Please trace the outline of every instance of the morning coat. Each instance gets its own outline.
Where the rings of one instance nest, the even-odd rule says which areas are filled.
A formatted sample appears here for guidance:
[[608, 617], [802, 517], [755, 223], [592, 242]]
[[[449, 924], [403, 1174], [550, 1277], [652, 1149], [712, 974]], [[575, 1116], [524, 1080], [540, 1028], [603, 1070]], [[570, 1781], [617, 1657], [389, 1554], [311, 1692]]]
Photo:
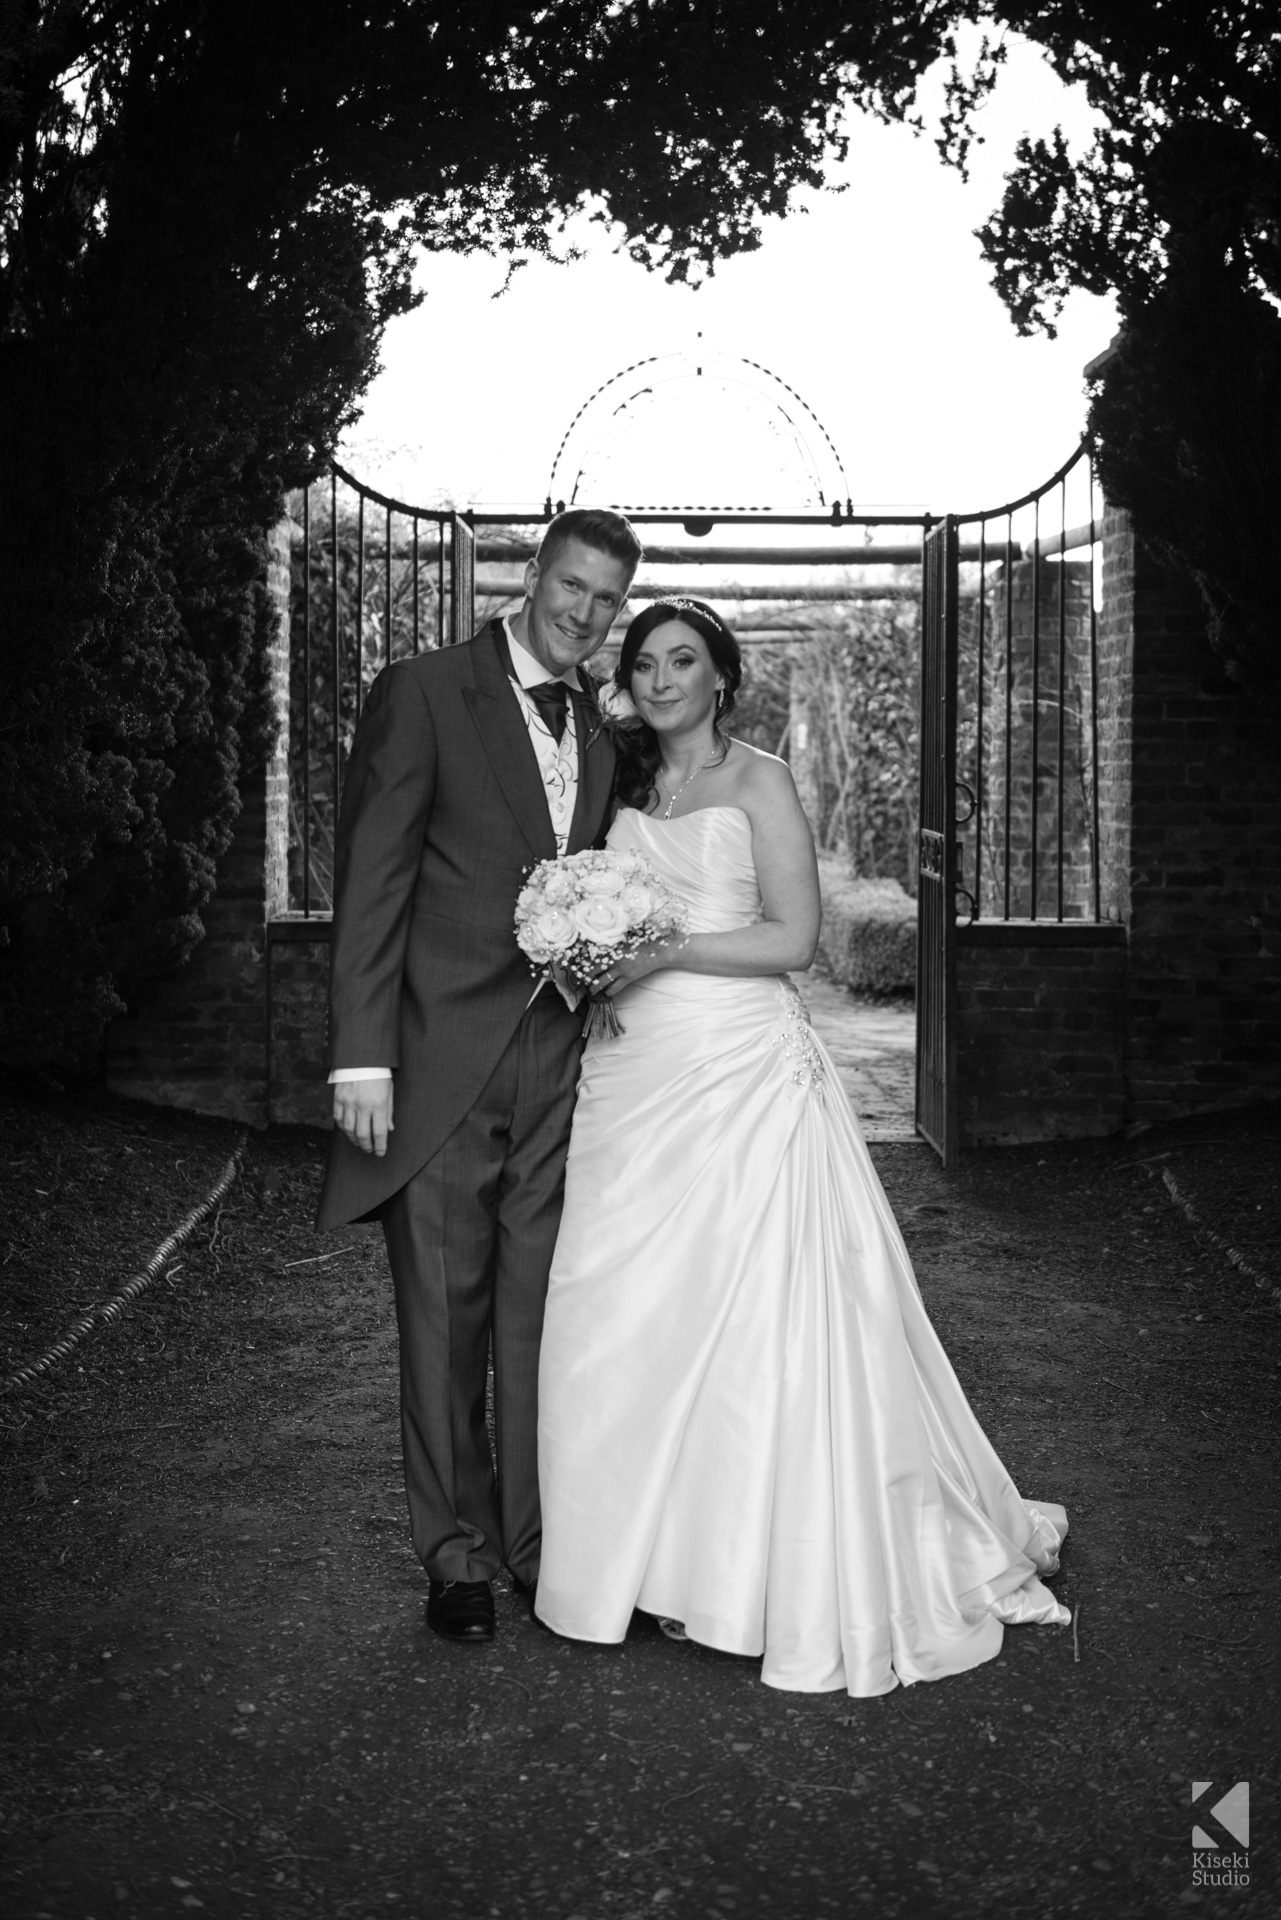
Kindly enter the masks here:
[[[396, 662], [375, 678], [356, 729], [342, 799], [337, 842], [331, 960], [328, 1066], [388, 1066], [394, 1070], [394, 1124], [385, 1158], [363, 1153], [334, 1128], [318, 1217], [322, 1231], [371, 1214], [421, 1168], [457, 1126], [490, 1076], [530, 1000], [535, 978], [513, 935], [515, 900], [532, 865], [557, 851], [539, 764], [505, 664], [501, 623], [493, 620], [470, 642]], [[588, 677], [590, 692], [573, 694], [578, 747], [578, 789], [567, 852], [599, 844], [607, 827], [615, 754]]]

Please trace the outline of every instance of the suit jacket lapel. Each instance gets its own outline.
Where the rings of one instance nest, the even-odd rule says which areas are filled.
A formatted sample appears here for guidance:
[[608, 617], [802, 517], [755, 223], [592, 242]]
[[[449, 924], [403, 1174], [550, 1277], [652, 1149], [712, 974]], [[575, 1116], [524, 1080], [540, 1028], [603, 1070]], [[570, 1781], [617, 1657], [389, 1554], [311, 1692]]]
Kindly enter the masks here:
[[476, 638], [473, 648], [475, 685], [462, 691], [497, 781], [520, 830], [536, 860], [556, 858], [556, 842], [537, 757], [500, 655], [492, 622]]
[[596, 837], [607, 806], [613, 779], [615, 757], [612, 744], [604, 729], [597, 687], [588, 670], [583, 667], [579, 675], [584, 692], [574, 703], [578, 745], [578, 778], [576, 802], [566, 851], [575, 852], [591, 845]]

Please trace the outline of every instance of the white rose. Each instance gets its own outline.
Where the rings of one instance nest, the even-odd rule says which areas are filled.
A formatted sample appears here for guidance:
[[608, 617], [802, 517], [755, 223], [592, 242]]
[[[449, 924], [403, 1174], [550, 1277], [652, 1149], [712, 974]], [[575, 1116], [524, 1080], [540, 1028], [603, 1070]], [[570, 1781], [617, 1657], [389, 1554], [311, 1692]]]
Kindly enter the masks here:
[[633, 925], [645, 919], [653, 909], [654, 897], [652, 890], [640, 882], [634, 881], [624, 886], [620, 899], [620, 903], [628, 915], [629, 923]]
[[541, 946], [550, 954], [558, 953], [571, 946], [578, 933], [574, 915], [560, 907], [550, 906], [538, 915], [531, 927], [531, 932]]
[[586, 898], [608, 897], [620, 894], [625, 884], [625, 877], [618, 867], [612, 864], [588, 870], [582, 874], [579, 882], [581, 895]]
[[573, 880], [568, 873], [558, 872], [549, 876], [544, 886], [543, 897], [549, 906], [569, 906], [576, 896]]
[[628, 930], [628, 916], [617, 898], [598, 896], [581, 900], [572, 910], [572, 921], [578, 932], [591, 942], [606, 945], [615, 945], [624, 938]]

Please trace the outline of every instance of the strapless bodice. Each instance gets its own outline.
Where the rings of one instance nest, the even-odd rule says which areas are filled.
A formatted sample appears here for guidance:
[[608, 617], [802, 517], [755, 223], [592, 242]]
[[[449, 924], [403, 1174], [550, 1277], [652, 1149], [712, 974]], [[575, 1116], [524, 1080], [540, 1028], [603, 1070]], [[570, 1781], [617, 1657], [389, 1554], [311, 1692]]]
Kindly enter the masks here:
[[690, 932], [724, 932], [755, 923], [762, 917], [762, 905], [753, 857], [751, 823], [746, 813], [738, 807], [715, 806], [666, 821], [631, 808], [622, 808], [608, 834], [609, 846], [643, 854], [659, 877], [685, 902], [690, 912]]

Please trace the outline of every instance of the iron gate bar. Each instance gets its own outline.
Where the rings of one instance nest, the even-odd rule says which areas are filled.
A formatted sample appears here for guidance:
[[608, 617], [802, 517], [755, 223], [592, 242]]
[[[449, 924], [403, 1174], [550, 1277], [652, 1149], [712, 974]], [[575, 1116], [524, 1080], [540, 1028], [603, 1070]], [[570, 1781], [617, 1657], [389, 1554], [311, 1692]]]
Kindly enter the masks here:
[[419, 556], [419, 519], [416, 513], [412, 520], [412, 555], [411, 559], [412, 581], [412, 650], [416, 657], [420, 651], [419, 618], [419, 582], [418, 578]]
[[[950, 516], [959, 527], [1014, 513], [1023, 507], [1032, 505], [1043, 497], [1067, 475], [1090, 450], [1091, 442], [1088, 435], [1082, 439], [1073, 453], [1046, 481], [1013, 500], [987, 508]], [[1031, 557], [1025, 548], [1023, 557]]]
[[[330, 459], [330, 467], [354, 492], [363, 495], [377, 505], [408, 517], [418, 514], [425, 518], [432, 517], [438, 520], [446, 520], [450, 517], [448, 508], [437, 511], [424, 508], [383, 493], [359, 480], [335, 460]], [[539, 519], [541, 515], [533, 514], [530, 519]]]
[[364, 661], [363, 628], [364, 576], [365, 544], [364, 521], [365, 502], [363, 492], [358, 498], [357, 584], [356, 607], [356, 648], [357, 668], [355, 698], [355, 717], [359, 722], [363, 704], [363, 667]]
[[[1066, 686], [1065, 675], [1067, 568], [1065, 547], [1060, 546], [1058, 604], [1058, 693], [1056, 818], [1057, 900], [1056, 918], [1061, 923], [1064, 918], [1064, 891], [1063, 868], [1064, 840], [1064, 770]], [[1061, 539], [1066, 540], [1066, 476], [1060, 483]], [[1039, 555], [1033, 564], [1040, 564]]]
[[939, 1154], [946, 1169], [954, 1164], [958, 1145], [955, 1066], [956, 702], [958, 651], [956, 522], [950, 515], [922, 536], [921, 722], [918, 887], [918, 942], [916, 1128]]
[[1098, 705], [1097, 696], [1098, 687], [1095, 534], [1094, 492], [1095, 482], [1093, 462], [1091, 458], [1089, 474], [1090, 541], [1089, 545], [1090, 557], [1089, 592], [1090, 610], [1091, 714], [1092, 826], [1092, 873], [1094, 917], [1097, 922], [1101, 919], [1101, 851], [1099, 835]]
[[[1031, 794], [1030, 867], [1030, 894], [1029, 917], [1034, 922], [1038, 917], [1039, 877], [1038, 845], [1039, 841], [1039, 728], [1040, 606], [1041, 560], [1035, 557], [1032, 562], [1032, 711], [1030, 790]], [[1039, 545], [1040, 507], [1041, 496], [1037, 494], [1034, 504], [1034, 553]]]
[[975, 838], [974, 919], [980, 918], [982, 886], [983, 796], [983, 736], [984, 700], [986, 581], [986, 542], [987, 524], [985, 520], [981, 525], [980, 540], [976, 692], [976, 736], [974, 802]]
[[341, 714], [342, 668], [339, 625], [339, 553], [337, 499], [337, 476], [331, 472], [331, 513], [330, 546], [331, 573], [330, 594], [330, 641], [333, 684], [331, 695], [332, 740], [331, 745], [331, 774], [335, 829], [340, 788]]
[[[767, 510], [761, 511], [718, 511], [712, 521], [712, 527], [753, 525], [798, 526], [823, 526], [839, 532], [851, 525], [899, 525], [926, 528], [931, 524], [929, 513], [917, 510], [867, 512], [856, 510], [834, 522], [830, 514], [781, 514]], [[471, 520], [475, 526], [498, 525], [545, 524], [550, 517], [545, 510], [530, 510], [517, 505], [503, 511], [471, 509]], [[607, 502], [634, 524], [664, 524], [681, 523], [689, 517], [706, 518], [700, 509], [633, 510]]]
[[303, 699], [302, 703], [303, 779], [302, 833], [303, 869], [303, 915], [310, 918], [310, 711], [311, 679], [310, 616], [310, 531], [309, 484], [303, 487]]
[[1005, 621], [1006, 654], [1005, 667], [1005, 755], [1004, 810], [1003, 919], [1008, 921], [1011, 916], [1012, 775], [1013, 592], [1014, 568], [1012, 526], [1013, 508], [1007, 511], [1005, 573], [1006, 616]]
[[385, 616], [384, 625], [386, 645], [386, 664], [390, 666], [392, 658], [392, 508], [388, 506], [385, 513], [385, 549], [384, 564]]
[[450, 614], [447, 644], [458, 644], [471, 639], [474, 628], [474, 599], [475, 577], [474, 556], [475, 542], [474, 531], [467, 518], [456, 513], [450, 515]]
[[436, 628], [436, 644], [438, 648], [445, 644], [444, 608], [445, 604], [445, 550], [443, 521], [438, 524], [437, 563]]

